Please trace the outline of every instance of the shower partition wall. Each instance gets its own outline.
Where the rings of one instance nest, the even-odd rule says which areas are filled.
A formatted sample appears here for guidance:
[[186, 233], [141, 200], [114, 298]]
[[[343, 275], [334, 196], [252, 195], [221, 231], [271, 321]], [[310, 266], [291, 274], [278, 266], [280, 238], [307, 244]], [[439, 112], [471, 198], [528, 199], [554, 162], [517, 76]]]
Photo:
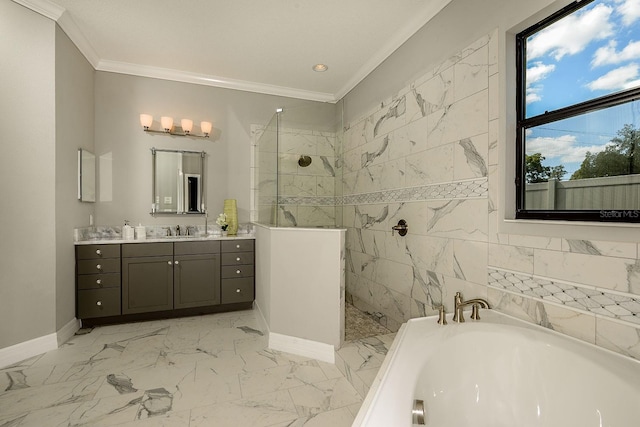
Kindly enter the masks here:
[[341, 225], [341, 204], [342, 170], [340, 158], [342, 148], [342, 104], [322, 104], [286, 109], [275, 114], [268, 125], [264, 127], [258, 140], [255, 152], [256, 178], [255, 204], [257, 211], [257, 222], [265, 225], [283, 227], [337, 227]]

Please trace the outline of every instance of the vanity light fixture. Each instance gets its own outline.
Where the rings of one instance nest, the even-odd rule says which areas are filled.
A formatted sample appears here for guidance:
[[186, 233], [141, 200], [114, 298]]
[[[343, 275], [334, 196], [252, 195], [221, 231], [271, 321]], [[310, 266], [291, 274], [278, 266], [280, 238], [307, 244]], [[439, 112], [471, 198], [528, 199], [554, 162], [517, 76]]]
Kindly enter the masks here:
[[160, 122], [163, 130], [161, 131], [151, 129], [153, 122], [153, 116], [146, 114], [140, 114], [140, 122], [145, 132], [154, 133], [162, 133], [169, 134], [173, 136], [186, 136], [194, 138], [209, 138], [212, 130], [212, 122], [203, 121], [199, 124], [203, 135], [193, 134], [193, 121], [190, 119], [182, 119], [180, 122], [180, 126], [174, 126], [174, 121], [172, 117], [162, 116]]

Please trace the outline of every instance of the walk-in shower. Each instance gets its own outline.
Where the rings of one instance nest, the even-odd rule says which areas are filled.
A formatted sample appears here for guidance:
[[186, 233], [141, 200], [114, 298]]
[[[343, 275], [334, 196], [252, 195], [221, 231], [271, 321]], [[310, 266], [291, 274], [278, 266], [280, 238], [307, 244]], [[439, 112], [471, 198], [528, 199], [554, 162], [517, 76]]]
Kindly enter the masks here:
[[340, 159], [342, 143], [342, 104], [317, 103], [312, 105], [280, 109], [274, 115], [269, 123], [260, 130], [261, 134], [257, 140], [255, 152], [255, 190], [254, 195], [255, 221], [265, 225], [283, 227], [341, 227], [341, 187], [342, 171]]

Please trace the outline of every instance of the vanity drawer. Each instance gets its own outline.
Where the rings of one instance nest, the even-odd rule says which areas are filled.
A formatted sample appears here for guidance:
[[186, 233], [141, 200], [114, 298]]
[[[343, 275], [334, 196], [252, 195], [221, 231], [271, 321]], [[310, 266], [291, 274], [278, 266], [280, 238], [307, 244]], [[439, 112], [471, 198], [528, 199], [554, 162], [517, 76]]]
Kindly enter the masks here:
[[106, 245], [81, 245], [77, 246], [77, 259], [91, 259], [114, 258], [120, 258], [120, 244], [108, 244]]
[[222, 281], [221, 294], [221, 303], [224, 304], [254, 301], [254, 281], [252, 277], [249, 278], [227, 279]]
[[78, 297], [77, 314], [79, 319], [89, 318], [113, 316], [121, 314], [120, 287], [113, 288], [86, 290], [78, 290]]
[[178, 242], [174, 243], [174, 255], [190, 255], [211, 254], [215, 254], [220, 253], [220, 241], [196, 241], [194, 242]]
[[254, 265], [238, 265], [236, 266], [222, 266], [221, 271], [221, 278], [224, 279], [236, 278], [249, 277], [254, 277]]
[[241, 252], [254, 251], [254, 239], [242, 239], [240, 240], [225, 240], [221, 241], [222, 247], [222, 252]]
[[77, 271], [79, 275], [85, 274], [108, 273], [120, 273], [120, 258], [110, 258], [108, 259], [103, 259], [81, 260], [77, 261]]
[[118, 273], [105, 273], [101, 274], [94, 274], [78, 275], [78, 289], [100, 289], [105, 288], [120, 287], [120, 281], [121, 275]]
[[254, 252], [238, 252], [234, 253], [223, 253], [222, 256], [221, 262], [223, 266], [228, 265], [254, 264]]
[[122, 257], [144, 257], [173, 255], [173, 243], [168, 242], [166, 243], [140, 243], [122, 244]]

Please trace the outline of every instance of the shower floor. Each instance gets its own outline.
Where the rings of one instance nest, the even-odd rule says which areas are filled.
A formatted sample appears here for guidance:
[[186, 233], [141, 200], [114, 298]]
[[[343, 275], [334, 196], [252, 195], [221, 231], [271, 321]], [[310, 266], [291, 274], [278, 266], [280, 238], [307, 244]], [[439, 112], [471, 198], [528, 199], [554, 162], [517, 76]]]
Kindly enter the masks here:
[[345, 341], [352, 341], [364, 338], [382, 335], [390, 334], [391, 331], [377, 322], [369, 315], [359, 310], [351, 304], [347, 303], [345, 307], [345, 313], [346, 317], [345, 326]]

